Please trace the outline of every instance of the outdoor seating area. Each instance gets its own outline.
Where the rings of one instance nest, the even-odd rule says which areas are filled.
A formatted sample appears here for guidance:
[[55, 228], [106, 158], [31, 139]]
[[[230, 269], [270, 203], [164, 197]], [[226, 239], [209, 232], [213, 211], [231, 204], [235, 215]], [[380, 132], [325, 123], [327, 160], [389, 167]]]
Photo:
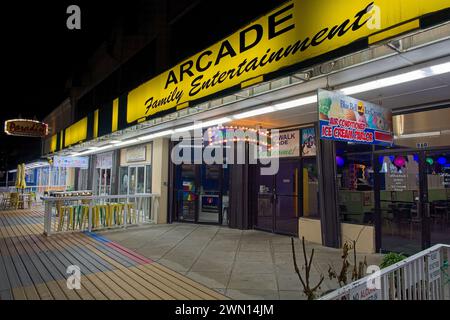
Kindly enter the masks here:
[[80, 231], [87, 230], [89, 226], [89, 211], [92, 210], [91, 225], [93, 230], [101, 228], [111, 228], [125, 225], [125, 216], [127, 216], [126, 221], [127, 224], [135, 224], [138, 222], [136, 208], [134, 203], [107, 203], [103, 204], [95, 204], [91, 206], [87, 204], [57, 206], [57, 231]]
[[8, 210], [13, 209], [17, 210], [20, 209], [31, 208], [36, 203], [37, 199], [36, 193], [30, 192], [31, 193], [11, 192], [2, 192], [0, 195], [0, 210]]
[[91, 231], [105, 229], [124, 228], [131, 225], [136, 225], [148, 223], [154, 223], [155, 213], [158, 209], [158, 195], [152, 194], [143, 194], [130, 196], [124, 195], [94, 196], [91, 192], [85, 191], [62, 193], [53, 193], [51, 196], [41, 197], [45, 210], [45, 233], [48, 235], [56, 233], [69, 232], [78, 232]]

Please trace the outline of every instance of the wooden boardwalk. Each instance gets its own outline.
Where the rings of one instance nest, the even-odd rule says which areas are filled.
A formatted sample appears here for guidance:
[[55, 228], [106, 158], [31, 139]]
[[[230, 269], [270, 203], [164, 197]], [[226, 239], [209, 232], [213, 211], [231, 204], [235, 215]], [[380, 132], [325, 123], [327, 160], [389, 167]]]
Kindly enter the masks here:
[[[204, 300], [227, 299], [227, 297], [165, 267], [104, 238], [92, 233], [77, 233], [53, 235], [49, 237], [43, 236], [43, 211], [38, 208], [29, 210], [0, 211], [0, 300], [16, 299], [21, 300], [29, 299], [34, 300], [44, 299], [105, 300]], [[78, 266], [81, 271], [81, 290], [71, 290], [67, 289], [67, 266]]]

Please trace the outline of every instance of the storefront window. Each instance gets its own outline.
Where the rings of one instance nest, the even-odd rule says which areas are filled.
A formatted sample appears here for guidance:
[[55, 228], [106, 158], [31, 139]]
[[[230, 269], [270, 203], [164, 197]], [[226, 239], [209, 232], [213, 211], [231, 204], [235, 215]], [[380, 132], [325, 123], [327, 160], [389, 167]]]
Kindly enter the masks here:
[[443, 243], [450, 243], [450, 152], [439, 152], [441, 153], [427, 154], [425, 164], [425, 169], [427, 174], [428, 198], [430, 205], [431, 245]]
[[87, 190], [88, 188], [88, 169], [77, 169], [78, 173], [78, 184], [77, 189], [80, 190]]
[[152, 187], [152, 176], [151, 165], [147, 165], [146, 168], [146, 193], [151, 193]]
[[49, 186], [49, 177], [50, 167], [45, 167], [41, 169], [40, 174], [40, 186], [45, 186], [45, 187]]
[[339, 191], [339, 209], [341, 221], [349, 223], [362, 224], [374, 224], [374, 172], [372, 162], [372, 154], [365, 152], [371, 149], [371, 146], [361, 145], [348, 145], [344, 143], [336, 143], [336, 159], [337, 175]]
[[53, 167], [51, 171], [51, 175], [52, 179], [51, 184], [53, 186], [59, 186], [59, 167]]
[[59, 184], [60, 186], [64, 186], [66, 185], [67, 177], [67, 169], [63, 167], [61, 168], [60, 169], [59, 180]]
[[120, 184], [119, 190], [119, 194], [122, 195], [126, 195], [128, 192], [128, 178], [129, 180], [128, 173], [128, 167], [120, 167], [119, 172], [119, 186]]
[[406, 253], [417, 252], [421, 247], [421, 219], [417, 204], [419, 197], [419, 155], [414, 153], [408, 154], [399, 154], [379, 156], [378, 160], [381, 167], [380, 172], [380, 201], [382, 225], [382, 249], [390, 251], [394, 250]]
[[145, 181], [145, 167], [142, 166], [137, 168], [137, 177], [136, 188], [137, 186], [136, 193], [139, 194], [144, 193], [145, 189], [144, 187]]
[[136, 170], [137, 172], [136, 167], [130, 167], [129, 174], [129, 193], [130, 195], [134, 195], [136, 192], [137, 175]]
[[307, 218], [319, 218], [318, 201], [318, 178], [316, 158], [314, 157], [312, 158], [307, 158], [303, 159], [303, 216]]

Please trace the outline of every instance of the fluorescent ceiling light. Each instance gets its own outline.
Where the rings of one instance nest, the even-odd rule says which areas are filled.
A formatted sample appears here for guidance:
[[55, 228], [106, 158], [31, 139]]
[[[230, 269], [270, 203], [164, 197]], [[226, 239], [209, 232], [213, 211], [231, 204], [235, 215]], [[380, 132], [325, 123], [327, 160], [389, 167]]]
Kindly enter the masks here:
[[317, 95], [313, 95], [315, 96], [311, 96], [294, 100], [288, 102], [277, 104], [274, 106], [277, 111], [280, 110], [284, 110], [297, 107], [315, 103], [317, 103]]
[[226, 123], [231, 121], [231, 118], [225, 117], [208, 121], [204, 122], [199, 122], [189, 126], [176, 129], [175, 132], [177, 133], [189, 131], [197, 129], [219, 125]]
[[114, 146], [123, 146], [133, 144], [139, 141], [137, 140], [139, 139], [132, 139], [130, 140], [129, 140], [115, 144]]
[[433, 74], [433, 75], [437, 75], [441, 74], [448, 73], [450, 72], [450, 62], [448, 62], [443, 64], [437, 65], [430, 67], [430, 69]]
[[70, 155], [71, 157], [82, 156], [92, 154], [101, 151], [109, 149], [113, 147], [113, 145], [105, 145], [107, 146], [97, 147], [91, 147], [87, 150], [82, 152], [76, 153], [74, 153]]
[[159, 132], [145, 136], [144, 136], [137, 138], [140, 141], [145, 141], [155, 139], [155, 138], [167, 136], [172, 134], [175, 132], [172, 130], [167, 130], [165, 131]]
[[395, 139], [399, 139], [418, 138], [423, 137], [440, 136], [441, 134], [440, 130], [435, 132], [425, 132], [409, 134], [403, 134], [398, 136], [394, 136]]
[[234, 119], [242, 119], [260, 115], [267, 114], [276, 111], [275, 107], [271, 106], [267, 107], [250, 111], [234, 115], [233, 116]]
[[450, 62], [444, 63], [401, 74], [372, 81], [367, 82], [362, 84], [344, 88], [340, 90], [343, 94], [350, 95], [365, 92], [378, 89], [410, 82], [417, 80], [426, 78], [437, 75], [448, 73], [450, 72]]
[[358, 85], [345, 88], [340, 90], [340, 91], [346, 95], [350, 95], [369, 91], [387, 87], [400, 84], [409, 82], [425, 78], [429, 75], [423, 70], [417, 70], [411, 72], [372, 81]]
[[110, 140], [112, 141], [108, 141], [108, 143], [115, 144], [121, 143], [123, 141], [119, 140]]

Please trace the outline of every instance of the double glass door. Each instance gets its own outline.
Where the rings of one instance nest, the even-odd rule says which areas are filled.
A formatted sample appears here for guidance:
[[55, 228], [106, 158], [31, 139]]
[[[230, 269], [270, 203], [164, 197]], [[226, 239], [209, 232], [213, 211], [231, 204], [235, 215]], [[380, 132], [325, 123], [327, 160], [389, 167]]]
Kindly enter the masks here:
[[257, 212], [255, 222], [255, 228], [276, 233], [294, 235], [298, 234], [298, 219], [301, 208], [301, 204], [299, 196], [299, 192], [301, 177], [300, 173], [301, 164], [300, 160], [289, 160], [285, 161], [281, 161], [279, 171], [276, 175], [270, 176], [259, 175], [258, 180]]
[[144, 165], [140, 166], [121, 167], [119, 177], [120, 175], [120, 188], [119, 193], [125, 195], [131, 195], [147, 193], [151, 193], [151, 169], [150, 165], [145, 166]]
[[98, 180], [98, 195], [110, 195], [111, 193], [111, 169], [109, 168], [106, 169], [102, 168], [97, 168]]
[[381, 218], [379, 222], [380, 234], [379, 244], [382, 251], [394, 251], [409, 254], [415, 253], [438, 243], [450, 244], [450, 151], [414, 151], [412, 152], [396, 152], [378, 156], [378, 178], [375, 187], [376, 208]]
[[175, 219], [179, 221], [200, 223], [221, 224], [228, 225], [228, 169], [221, 165], [208, 165], [182, 164], [175, 167], [175, 186], [174, 190], [176, 199]]

